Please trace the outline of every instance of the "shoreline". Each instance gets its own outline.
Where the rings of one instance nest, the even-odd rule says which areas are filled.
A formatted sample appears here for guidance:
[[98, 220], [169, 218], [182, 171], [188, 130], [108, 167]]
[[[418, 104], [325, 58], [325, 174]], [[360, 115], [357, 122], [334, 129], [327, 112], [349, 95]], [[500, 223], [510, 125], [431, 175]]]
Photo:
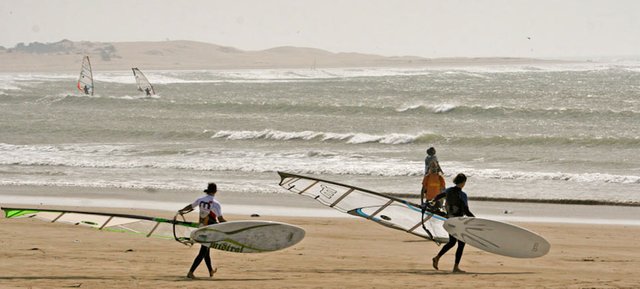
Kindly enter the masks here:
[[[150, 190], [117, 188], [54, 187], [24, 186], [0, 186], [0, 207], [15, 206], [19, 207], [40, 206], [96, 207], [115, 209], [151, 209], [174, 212], [202, 195], [200, 191], [158, 190]], [[471, 211], [479, 217], [511, 222], [560, 223], [575, 224], [610, 224], [640, 226], [640, 220], [636, 217], [640, 212], [640, 207], [632, 206], [591, 205], [577, 204], [557, 204], [530, 202], [479, 200], [470, 198]], [[224, 205], [225, 213], [240, 215], [257, 214], [263, 216], [294, 217], [303, 217], [358, 218], [327, 207], [312, 199], [287, 192], [283, 189], [282, 194], [234, 192], [222, 191], [217, 197]], [[407, 198], [410, 202], [419, 203], [418, 198]]]
[[[0, 185], [0, 196], [4, 194], [17, 195], [49, 195], [46, 193], [33, 193], [40, 191], [53, 191], [67, 195], [94, 198], [100, 195], [120, 196], [128, 199], [132, 196], [126, 196], [133, 192], [140, 194], [147, 194], [150, 196], [154, 194], [158, 194], [178, 200], [181, 194], [197, 195], [198, 190], [159, 189], [137, 188], [107, 187], [62, 186], [14, 185]], [[640, 207], [640, 202], [629, 201], [623, 202], [595, 200], [555, 199], [508, 198], [492, 197], [474, 196], [470, 196], [469, 201], [508, 203], [569, 205], [600, 206]], [[388, 192], [379, 192], [389, 196], [410, 200], [417, 204], [420, 203], [420, 194], [408, 194]], [[254, 193], [258, 195], [280, 196], [289, 194], [283, 188], [282, 193]], [[233, 192], [229, 193], [245, 197], [249, 193]], [[87, 195], [82, 192], [91, 192], [95, 193]], [[169, 196], [174, 195], [174, 197]]]

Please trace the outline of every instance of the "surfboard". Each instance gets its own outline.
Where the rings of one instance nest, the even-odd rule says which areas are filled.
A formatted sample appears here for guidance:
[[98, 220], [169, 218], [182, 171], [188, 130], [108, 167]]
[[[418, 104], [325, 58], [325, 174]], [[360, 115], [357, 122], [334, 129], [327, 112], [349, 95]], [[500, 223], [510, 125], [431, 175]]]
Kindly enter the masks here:
[[240, 253], [258, 253], [275, 251], [287, 248], [296, 244], [304, 238], [305, 232], [302, 228], [281, 222], [249, 220], [250, 221], [231, 221], [202, 227], [192, 232], [190, 236], [193, 241], [217, 250]]
[[518, 258], [534, 258], [543, 256], [549, 252], [550, 248], [550, 243], [540, 235], [521, 227], [512, 224], [486, 219], [470, 217], [455, 217], [447, 219], [444, 223], [445, 230], [451, 235], [457, 239], [477, 248], [493, 253], [506, 256]]

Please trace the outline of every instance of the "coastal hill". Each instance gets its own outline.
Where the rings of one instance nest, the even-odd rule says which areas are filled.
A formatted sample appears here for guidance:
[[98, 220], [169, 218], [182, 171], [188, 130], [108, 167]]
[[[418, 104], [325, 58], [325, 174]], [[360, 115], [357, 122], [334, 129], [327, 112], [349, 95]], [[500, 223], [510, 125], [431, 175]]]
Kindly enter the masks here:
[[246, 51], [231, 47], [192, 41], [130, 42], [74, 42], [67, 39], [53, 43], [43, 43], [35, 42], [28, 44], [21, 43], [11, 48], [0, 47], [0, 72], [17, 72], [78, 71], [83, 55], [89, 55], [94, 69], [107, 70], [122, 70], [138, 67], [145, 69], [233, 69], [256, 68], [318, 68], [341, 67], [422, 67], [442, 65], [471, 65], [494, 64], [535, 63], [550, 61], [521, 58], [440, 58], [434, 59], [409, 56], [388, 57], [361, 53], [335, 53], [319, 49], [298, 47], [280, 47], [257, 51]]

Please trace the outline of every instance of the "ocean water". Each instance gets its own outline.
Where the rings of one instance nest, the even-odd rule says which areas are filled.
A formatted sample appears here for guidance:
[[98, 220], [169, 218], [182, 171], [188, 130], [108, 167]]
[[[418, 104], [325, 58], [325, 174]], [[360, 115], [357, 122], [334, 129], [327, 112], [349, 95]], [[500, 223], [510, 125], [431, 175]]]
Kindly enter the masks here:
[[625, 203], [640, 202], [640, 63], [587, 63], [562, 65], [447, 67], [416, 69], [377, 68], [169, 71], [143, 71], [154, 85], [158, 96], [146, 97], [137, 91], [131, 71], [103, 71], [94, 66], [95, 96], [83, 96], [75, 87], [77, 73], [0, 73], [0, 185], [72, 186], [110, 188], [201, 190], [210, 181], [218, 182], [220, 190], [253, 194], [279, 194], [288, 192], [278, 186], [278, 171], [311, 175], [386, 193], [418, 194], [424, 167], [425, 149], [435, 146], [448, 186], [456, 173], [465, 173], [469, 178], [465, 191], [472, 197], [559, 200], [593, 200]]

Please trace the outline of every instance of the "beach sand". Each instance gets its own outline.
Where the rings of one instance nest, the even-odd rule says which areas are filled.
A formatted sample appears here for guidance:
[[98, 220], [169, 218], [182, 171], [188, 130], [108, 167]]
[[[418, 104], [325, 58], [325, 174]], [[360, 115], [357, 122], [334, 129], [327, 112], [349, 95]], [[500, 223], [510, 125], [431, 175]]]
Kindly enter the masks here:
[[[209, 279], [204, 262], [196, 271], [197, 281], [184, 278], [198, 250], [197, 246], [189, 248], [176, 242], [111, 232], [101, 232], [93, 229], [63, 224], [53, 224], [33, 219], [0, 219], [0, 288], [265, 288], [403, 288], [407, 287], [460, 288], [640, 288], [640, 251], [635, 240], [640, 239], [640, 226], [567, 224], [557, 223], [517, 223], [542, 235], [552, 243], [550, 254], [536, 259], [517, 259], [491, 254], [467, 245], [461, 265], [467, 274], [451, 274], [455, 251], [451, 251], [440, 260], [440, 272], [431, 268], [431, 259], [441, 248], [430, 242], [406, 233], [387, 228], [366, 220], [353, 218], [262, 216], [258, 219], [281, 221], [300, 226], [306, 230], [306, 238], [300, 243], [283, 251], [261, 254], [239, 254], [212, 250], [212, 258], [219, 269], [214, 278]], [[172, 212], [109, 208], [103, 210], [170, 217]], [[249, 215], [227, 215], [228, 220], [250, 219]]]

